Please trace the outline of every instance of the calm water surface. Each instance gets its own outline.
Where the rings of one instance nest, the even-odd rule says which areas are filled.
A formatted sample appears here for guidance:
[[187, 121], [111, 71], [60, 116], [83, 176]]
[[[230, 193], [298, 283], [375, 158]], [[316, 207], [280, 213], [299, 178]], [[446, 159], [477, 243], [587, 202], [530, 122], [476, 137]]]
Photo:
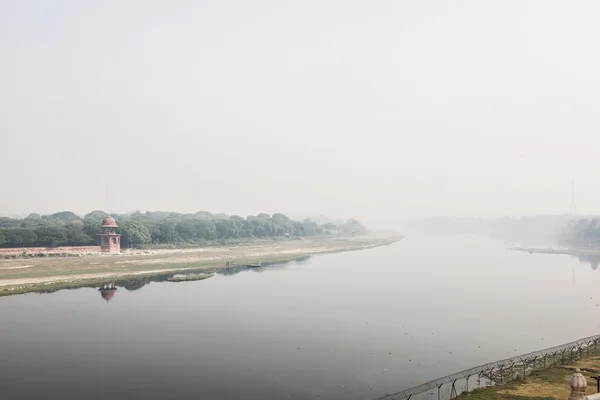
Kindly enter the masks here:
[[0, 298], [0, 394], [7, 399], [213, 399], [373, 399], [459, 370], [600, 333], [597, 315], [600, 311], [600, 272], [593, 269], [591, 264], [570, 256], [534, 254], [505, 250], [501, 242], [475, 237], [411, 236], [393, 245], [369, 250], [314, 257], [303, 262], [246, 271], [231, 275], [217, 275], [204, 281], [179, 283], [153, 282], [137, 290], [119, 289], [108, 303], [97, 289], [89, 288]]

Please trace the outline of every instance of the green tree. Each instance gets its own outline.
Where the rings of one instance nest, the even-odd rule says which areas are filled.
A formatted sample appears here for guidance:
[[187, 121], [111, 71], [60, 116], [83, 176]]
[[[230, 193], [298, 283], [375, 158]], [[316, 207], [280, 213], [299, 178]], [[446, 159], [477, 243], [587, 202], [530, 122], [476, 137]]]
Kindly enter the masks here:
[[214, 221], [199, 219], [201, 220], [194, 220], [194, 225], [199, 239], [208, 240], [212, 240], [216, 239], [216, 229]]
[[18, 220], [6, 217], [0, 217], [0, 228], [16, 228], [20, 227], [20, 221]]
[[192, 242], [197, 239], [197, 235], [195, 227], [192, 221], [188, 220], [184, 220], [179, 222], [175, 225], [175, 229], [177, 236], [181, 241], [188, 242]]
[[88, 221], [86, 221], [83, 226], [82, 230], [85, 234], [91, 238], [96, 239], [101, 232], [102, 231], [100, 225], [100, 223], [95, 224]]
[[36, 244], [40, 246], [51, 247], [63, 246], [68, 244], [68, 237], [66, 229], [58, 226], [41, 226], [34, 231], [37, 236]]
[[20, 228], [14, 228], [12, 229], [8, 229], [4, 232], [6, 240], [5, 247], [30, 247], [36, 245], [37, 237], [36, 233], [33, 230]]
[[176, 229], [176, 222], [170, 218], [158, 223], [158, 227], [159, 233], [158, 239], [160, 243], [164, 243], [173, 244], [178, 242], [178, 235]]
[[70, 246], [80, 246], [93, 245], [98, 241], [94, 238], [94, 239], [88, 235], [81, 229], [66, 229], [67, 237], [68, 239], [67, 244]]
[[63, 211], [61, 212], [55, 213], [49, 216], [49, 219], [58, 221], [65, 222], [79, 221], [81, 218], [74, 213], [70, 211]]
[[133, 247], [138, 248], [142, 247], [147, 244], [150, 243], [151, 237], [149, 229], [142, 222], [138, 221], [127, 221], [121, 225], [121, 242], [122, 246], [127, 247]]
[[[282, 236], [288, 234], [303, 236], [321, 235], [325, 230], [352, 234], [367, 231], [358, 221], [350, 219], [338, 227], [331, 224], [320, 226], [313, 220], [295, 221], [281, 213], [269, 214], [263, 213], [245, 218], [237, 215], [215, 214], [204, 212], [182, 214], [173, 212], [142, 212], [137, 211], [130, 214], [113, 215], [121, 227], [122, 236], [122, 245], [140, 247], [150, 242], [158, 244], [196, 243], [200, 241], [233, 238], [268, 237]], [[88, 245], [96, 243], [103, 219], [108, 215], [104, 211], [95, 210], [81, 218], [69, 211], [46, 215], [31, 214], [23, 219], [0, 217], [0, 230], [3, 236], [0, 246], [5, 247], [55, 246], [66, 245]], [[570, 225], [568, 231], [574, 242], [587, 242], [600, 244], [600, 221], [581, 220]], [[323, 220], [332, 221], [324, 217]]]
[[215, 228], [216, 236], [218, 239], [229, 238], [235, 237], [234, 234], [233, 224], [231, 220], [217, 220], [215, 223]]
[[100, 225], [103, 219], [109, 215], [103, 211], [99, 210], [95, 210], [85, 215], [83, 219], [85, 224], [91, 224]]
[[213, 218], [213, 214], [209, 212], [205, 211], [200, 211], [194, 214], [197, 219], [206, 220], [212, 220]]
[[358, 221], [354, 219], [349, 219], [340, 227], [342, 231], [348, 234], [359, 234], [366, 233], [366, 228]]

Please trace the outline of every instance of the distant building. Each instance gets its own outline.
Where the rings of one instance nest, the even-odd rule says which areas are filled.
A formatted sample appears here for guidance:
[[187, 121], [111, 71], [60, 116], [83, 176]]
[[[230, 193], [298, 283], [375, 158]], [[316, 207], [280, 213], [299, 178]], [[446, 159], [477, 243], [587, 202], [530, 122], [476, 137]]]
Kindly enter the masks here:
[[101, 226], [102, 232], [98, 235], [100, 244], [101, 252], [103, 253], [120, 254], [120, 235], [115, 232], [118, 227], [115, 220], [112, 216], [107, 216], [103, 221]]

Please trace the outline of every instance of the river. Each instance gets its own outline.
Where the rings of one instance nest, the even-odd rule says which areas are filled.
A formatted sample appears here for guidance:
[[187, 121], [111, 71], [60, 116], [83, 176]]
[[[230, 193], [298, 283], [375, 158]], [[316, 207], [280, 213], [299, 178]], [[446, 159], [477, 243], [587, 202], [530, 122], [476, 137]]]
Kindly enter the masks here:
[[0, 298], [0, 392], [5, 399], [250, 399], [374, 399], [465, 368], [568, 342], [600, 332], [597, 315], [600, 311], [600, 273], [589, 263], [567, 255], [537, 254], [506, 250], [502, 242], [479, 237], [410, 235], [396, 244], [368, 250], [318, 256], [303, 261], [215, 276], [199, 282], [152, 282], [132, 291], [120, 286], [110, 301], [106, 301], [96, 287]]

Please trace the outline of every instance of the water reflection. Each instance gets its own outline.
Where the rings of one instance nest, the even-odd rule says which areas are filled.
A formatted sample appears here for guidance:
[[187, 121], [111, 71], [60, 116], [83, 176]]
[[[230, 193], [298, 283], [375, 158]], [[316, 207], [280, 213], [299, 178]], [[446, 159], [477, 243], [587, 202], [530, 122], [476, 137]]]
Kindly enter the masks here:
[[[102, 298], [108, 302], [113, 298], [119, 287], [126, 289], [128, 291], [136, 291], [153, 282], [165, 282], [176, 274], [169, 273], [153, 276], [142, 276], [119, 280], [116, 280], [98, 285], [87, 285], [82, 287], [98, 288], [101, 294]], [[310, 256], [305, 256], [292, 261], [284, 262], [264, 263], [259, 267], [249, 267], [246, 265], [235, 265], [215, 271], [215, 275], [230, 276], [246, 271], [251, 271], [257, 273], [262, 273], [268, 270], [279, 267], [284, 267], [293, 262], [297, 264], [305, 264], [310, 258]], [[204, 270], [195, 270], [186, 270], [185, 274], [190, 275], [207, 272]], [[41, 293], [51, 293], [55, 291], [45, 291]]]
[[[258, 271], [235, 265], [219, 271], [206, 282], [158, 284], [139, 290], [151, 282], [164, 281], [174, 274], [116, 280], [86, 289], [66, 291], [49, 296], [11, 296], [0, 299], [0, 360], [0, 391], [6, 399], [45, 398], [100, 400], [106, 397], [106, 392], [89, 390], [100, 382], [111, 389], [111, 399], [247, 399], [251, 400], [300, 399], [356, 400], [376, 398], [445, 375], [474, 366], [563, 343], [596, 333], [598, 322], [588, 316], [598, 302], [596, 296], [600, 275], [570, 256], [531, 256], [525, 252], [508, 251], [499, 243], [476, 238], [462, 239], [426, 237], [411, 239], [388, 247], [316, 257], [301, 268], [297, 263], [265, 265]], [[577, 272], [577, 283], [571, 284], [570, 267]], [[561, 315], [561, 323], [556, 325], [556, 315]]]
[[216, 271], [216, 274], [220, 275], [229, 276], [237, 274], [248, 269], [245, 265], [240, 265], [238, 266], [232, 266]]
[[[176, 274], [170, 273], [153, 276], [141, 276], [104, 283], [100, 285], [87, 285], [82, 287], [96, 288], [100, 291], [102, 298], [108, 302], [113, 298], [118, 288], [122, 288], [128, 291], [136, 291], [153, 282], [165, 282]], [[215, 275], [228, 276], [232, 276], [247, 271], [249, 272], [260, 273], [277, 268], [282, 268], [286, 267], [292, 263], [299, 265], [307, 264], [311, 257], [306, 255], [305, 257], [300, 257], [292, 261], [284, 262], [262, 263], [261, 267], [249, 267], [245, 264], [241, 265], [231, 265], [225, 268], [214, 271]], [[587, 264], [588, 262], [593, 270], [597, 270], [600, 263], [600, 255], [572, 255], [582, 263]], [[185, 274], [194, 274], [208, 272], [205, 270], [192, 270], [186, 270]], [[572, 280], [575, 284], [575, 266], [572, 269]], [[51, 293], [56, 291], [45, 291], [39, 293]]]
[[593, 270], [597, 270], [600, 263], [600, 255], [577, 255], [578, 260], [582, 263], [589, 263], [592, 269]]
[[[43, 290], [34, 292], [40, 294], [48, 294], [63, 290], [83, 288], [92, 288], [100, 291], [101, 297], [108, 302], [113, 298], [118, 288], [122, 288], [128, 291], [136, 291], [153, 282], [166, 282], [175, 275], [182, 275], [180, 271], [179, 273], [169, 273], [152, 276], [140, 276], [130, 277], [126, 279], [115, 279], [97, 284], [89, 284], [81, 285], [75, 283], [71, 286], [59, 289]], [[228, 263], [228, 267], [214, 271], [208, 271], [204, 269], [190, 269], [185, 271], [186, 275], [190, 275], [209, 272], [224, 276], [232, 276], [247, 271], [251, 271], [255, 273], [260, 273], [277, 268], [283, 268], [293, 263], [297, 265], [302, 265], [308, 263], [312, 256], [303, 256], [291, 261], [283, 262], [263, 262], [260, 267], [249, 267], [245, 264], [241, 265], [232, 265]]]
[[299, 264], [303, 264], [307, 262], [310, 258], [310, 256], [304, 256], [296, 259], [284, 262], [264, 262], [259, 265], [261, 266], [250, 266], [245, 264], [241, 265], [233, 265], [226, 268], [215, 271], [216, 274], [225, 276], [229, 276], [237, 274], [245, 271], [249, 271], [261, 273], [268, 270], [278, 267], [284, 267], [292, 263]]
[[175, 274], [171, 273], [169, 274], [165, 274], [154, 276], [142, 276], [130, 278], [123, 280], [118, 280], [113, 283], [116, 285], [122, 287], [129, 291], [133, 291], [141, 289], [142, 287], [151, 283], [152, 282], [164, 282]]
[[117, 290], [117, 287], [113, 284], [115, 283], [109, 283], [111, 284], [106, 284], [101, 286], [99, 289], [102, 298], [108, 302], [109, 301], [113, 298]]

